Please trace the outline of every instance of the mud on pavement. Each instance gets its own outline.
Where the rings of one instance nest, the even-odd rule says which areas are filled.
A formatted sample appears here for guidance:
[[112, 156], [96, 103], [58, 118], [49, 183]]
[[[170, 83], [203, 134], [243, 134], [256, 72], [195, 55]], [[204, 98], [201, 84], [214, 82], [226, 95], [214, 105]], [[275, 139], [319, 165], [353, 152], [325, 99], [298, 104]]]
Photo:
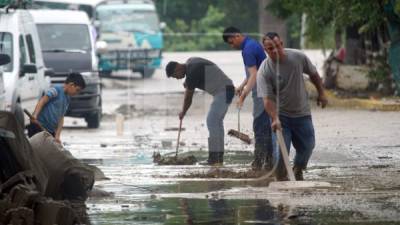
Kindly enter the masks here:
[[[179, 126], [178, 116], [183, 98], [181, 93], [140, 94], [121, 89], [104, 89], [104, 100], [105, 112], [108, 116], [97, 131], [85, 129], [82, 121], [70, 120], [66, 122], [67, 127], [63, 134], [63, 139], [68, 149], [78, 158], [88, 160], [101, 169], [110, 180], [97, 181], [95, 187], [113, 193], [112, 197], [88, 198], [88, 213], [93, 224], [241, 224], [249, 223], [330, 224], [400, 224], [400, 170], [398, 149], [400, 145], [400, 115], [396, 112], [387, 112], [328, 108], [323, 110], [313, 107], [312, 111], [316, 134], [316, 147], [305, 175], [305, 180], [324, 181], [330, 182], [334, 188], [329, 189], [295, 190], [271, 190], [266, 187], [270, 181], [255, 183], [217, 180], [222, 177], [232, 177], [250, 170], [250, 164], [252, 157], [252, 146], [244, 144], [239, 140], [225, 136], [226, 146], [225, 163], [221, 171], [228, 171], [213, 177], [210, 168], [198, 165], [173, 165], [159, 166], [153, 163], [153, 152], [158, 152], [162, 155], [175, 155], [177, 131], [169, 128]], [[183, 122], [185, 129], [181, 134], [181, 143], [179, 154], [192, 154], [200, 161], [207, 158], [207, 129], [204, 124], [210, 97], [196, 92], [191, 108]], [[242, 131], [252, 135], [250, 103], [242, 111]], [[225, 130], [237, 128], [235, 107], [231, 107], [225, 119]], [[117, 136], [115, 120], [115, 113], [121, 113], [125, 116], [123, 136]], [[253, 177], [247, 174], [242, 176]]]

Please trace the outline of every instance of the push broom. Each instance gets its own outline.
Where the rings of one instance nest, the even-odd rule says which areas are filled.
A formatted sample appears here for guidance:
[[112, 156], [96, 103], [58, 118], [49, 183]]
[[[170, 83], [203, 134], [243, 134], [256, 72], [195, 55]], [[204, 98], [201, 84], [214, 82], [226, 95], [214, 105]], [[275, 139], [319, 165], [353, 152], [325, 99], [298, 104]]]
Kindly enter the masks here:
[[227, 134], [233, 137], [237, 138], [242, 141], [248, 144], [251, 144], [251, 138], [247, 134], [240, 132], [240, 107], [238, 107], [238, 130], [230, 129]]

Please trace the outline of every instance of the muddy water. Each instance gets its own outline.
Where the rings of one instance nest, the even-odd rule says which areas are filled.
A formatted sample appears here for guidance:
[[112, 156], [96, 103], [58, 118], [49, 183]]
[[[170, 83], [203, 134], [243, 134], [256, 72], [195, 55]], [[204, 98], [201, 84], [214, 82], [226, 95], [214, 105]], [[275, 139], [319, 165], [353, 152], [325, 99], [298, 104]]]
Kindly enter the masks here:
[[[119, 98], [126, 95], [125, 91], [105, 90], [110, 99], [105, 99], [110, 103], [100, 129], [90, 130], [84, 128], [84, 122], [77, 120], [67, 120], [63, 138], [65, 145], [75, 156], [101, 168], [109, 180], [96, 182], [96, 187], [114, 193], [114, 197], [88, 199], [88, 212], [93, 224], [400, 224], [400, 153], [400, 121], [398, 113], [334, 109], [313, 109], [313, 117], [317, 134], [317, 145], [305, 176], [306, 180], [325, 181], [332, 183], [332, 188], [293, 190], [273, 190], [266, 187], [271, 180], [258, 181], [238, 181], [223, 179], [203, 179], [183, 178], [188, 174], [209, 172], [210, 168], [198, 165], [188, 166], [158, 166], [152, 163], [152, 153], [157, 150], [162, 154], [175, 154], [177, 131], [169, 128], [178, 126], [176, 114], [180, 109], [181, 94], [170, 94], [168, 98], [169, 105], [164, 104], [165, 99], [159, 95], [138, 95], [130, 93], [130, 104], [136, 104], [129, 112], [124, 112], [126, 117], [123, 136], [117, 136], [113, 111], [127, 103]], [[183, 124], [185, 130], [181, 136], [180, 154], [194, 154], [199, 160], [206, 159], [207, 132], [204, 122], [206, 107], [211, 99], [198, 93], [195, 97], [195, 104]], [[226, 141], [225, 169], [236, 171], [245, 171], [249, 169], [252, 147], [244, 144], [227, 136]], [[231, 108], [226, 118], [225, 129], [234, 128], [237, 124], [235, 109]], [[250, 107], [241, 114], [242, 121], [251, 121]], [[250, 123], [242, 122], [243, 131], [250, 133], [251, 129]]]

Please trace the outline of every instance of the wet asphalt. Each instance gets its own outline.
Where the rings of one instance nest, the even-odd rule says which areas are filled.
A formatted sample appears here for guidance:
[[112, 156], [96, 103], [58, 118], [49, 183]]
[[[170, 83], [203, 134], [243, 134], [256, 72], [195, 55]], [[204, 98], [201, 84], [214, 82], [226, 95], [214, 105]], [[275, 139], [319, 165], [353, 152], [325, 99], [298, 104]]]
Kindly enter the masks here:
[[[213, 168], [198, 165], [188, 166], [157, 166], [152, 161], [152, 152], [159, 152], [164, 155], [175, 153], [177, 132], [175, 128], [179, 126], [178, 116], [183, 99], [181, 81], [169, 80], [164, 77], [162, 70], [158, 70], [152, 79], [143, 80], [137, 75], [122, 79], [103, 79], [103, 120], [99, 129], [86, 129], [84, 120], [68, 118], [62, 136], [65, 147], [75, 156], [99, 167], [110, 180], [97, 181], [95, 187], [113, 193], [114, 197], [90, 198], [87, 202], [88, 212], [93, 224], [400, 224], [400, 123], [400, 116], [398, 112], [386, 112], [332, 108], [320, 109], [313, 105], [312, 111], [316, 134], [316, 146], [305, 175], [306, 180], [329, 182], [332, 186], [328, 188], [321, 188], [286, 190], [268, 189], [269, 179], [257, 182], [216, 179], [203, 179], [183, 178], [184, 175], [195, 173], [206, 173]], [[211, 99], [207, 94], [196, 92], [192, 106], [184, 120], [179, 155], [193, 154], [201, 160], [207, 156], [207, 130], [205, 124], [205, 119]], [[169, 59], [182, 60], [193, 55], [197, 55], [213, 59], [238, 85], [242, 77], [242, 66], [239, 52], [203, 53], [166, 53], [164, 63]], [[250, 169], [253, 147], [230, 137], [226, 137], [226, 149], [224, 169], [232, 171], [246, 171]], [[251, 102], [249, 98], [241, 112], [241, 130], [251, 135]], [[237, 128], [237, 111], [232, 105], [225, 119], [225, 130]], [[123, 134], [117, 136], [116, 114], [124, 115]], [[311, 52], [317, 60], [319, 55]]]

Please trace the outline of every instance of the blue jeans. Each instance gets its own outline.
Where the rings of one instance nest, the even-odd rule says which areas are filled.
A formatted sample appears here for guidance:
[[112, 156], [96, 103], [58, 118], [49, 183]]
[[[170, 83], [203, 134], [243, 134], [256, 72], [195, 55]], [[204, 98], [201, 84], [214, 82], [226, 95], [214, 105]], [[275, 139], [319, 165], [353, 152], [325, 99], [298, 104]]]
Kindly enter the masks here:
[[232, 101], [234, 94], [234, 88], [227, 87], [227, 89], [219, 92], [214, 97], [209, 111], [207, 117], [207, 127], [209, 132], [209, 136], [208, 141], [209, 152], [224, 152], [224, 128], [223, 121], [229, 107]]
[[[299, 167], [297, 168], [305, 169], [312, 154], [313, 150], [315, 146], [315, 136], [314, 129], [311, 116], [308, 116], [293, 118], [281, 115], [279, 116], [282, 127], [286, 146], [289, 152], [290, 152], [291, 143], [296, 150], [296, 154], [294, 160], [294, 166]], [[279, 164], [280, 162], [279, 168], [284, 168], [282, 157], [280, 157]]]
[[265, 110], [264, 107], [263, 99], [257, 97], [253, 95], [253, 128], [255, 140], [255, 146], [262, 146], [263, 154], [266, 154], [271, 155], [273, 151], [273, 146], [271, 125], [271, 121], [269, 116]]

